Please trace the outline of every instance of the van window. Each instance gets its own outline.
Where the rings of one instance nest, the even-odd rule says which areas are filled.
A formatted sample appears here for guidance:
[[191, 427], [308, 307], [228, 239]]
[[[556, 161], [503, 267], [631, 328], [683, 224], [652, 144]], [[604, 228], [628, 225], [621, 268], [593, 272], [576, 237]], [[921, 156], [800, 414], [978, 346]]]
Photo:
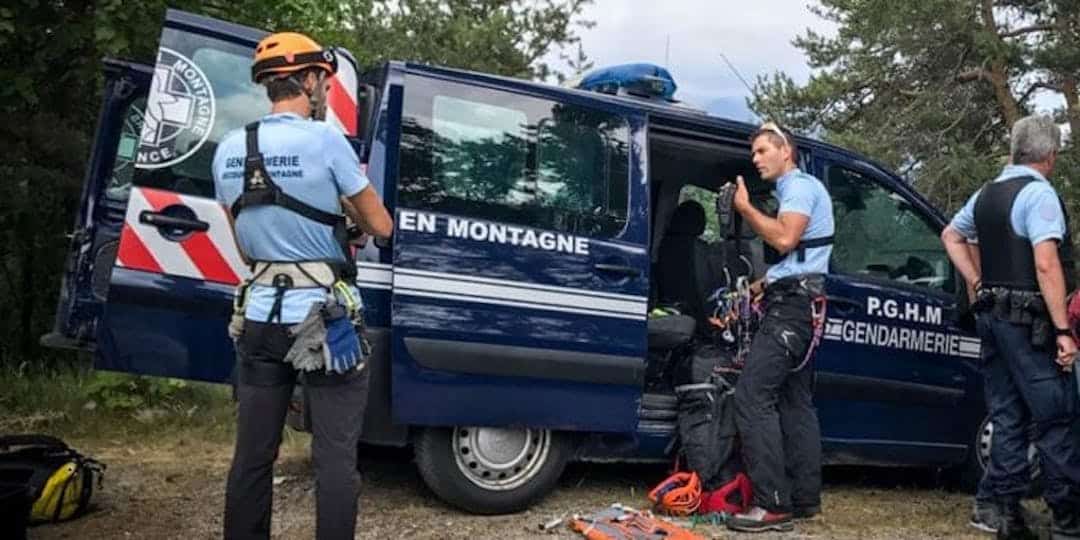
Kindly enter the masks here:
[[143, 114], [146, 104], [146, 96], [141, 96], [132, 100], [124, 110], [120, 136], [118, 142], [113, 165], [113, 171], [105, 190], [105, 197], [116, 200], [127, 200], [132, 184], [136, 154], [143, 122]]
[[840, 167], [829, 167], [828, 178], [834, 206], [835, 226], [835, 241], [832, 254], [832, 271], [840, 273], [865, 274], [900, 282], [914, 284], [951, 293], [955, 291], [954, 272], [939, 238], [939, 232], [900, 195], [888, 190], [861, 173]]
[[705, 230], [699, 238], [710, 243], [716, 242], [722, 240], [719, 231], [718, 217], [715, 210], [716, 204], [717, 193], [708, 189], [690, 184], [687, 184], [680, 187], [679, 204], [689, 200], [697, 201], [705, 210], [706, 222]]
[[532, 97], [413, 76], [406, 77], [399, 191], [403, 206], [587, 235], [616, 235], [626, 224], [629, 174], [629, 128], [627, 122], [619, 116]]
[[[155, 70], [155, 80], [147, 101], [140, 141], [136, 155], [135, 185], [212, 198], [214, 193], [211, 165], [218, 142], [229, 132], [259, 118], [269, 112], [270, 104], [263, 89], [250, 81], [250, 47], [177, 31], [167, 28], [162, 35], [162, 47]], [[213, 103], [208, 103], [207, 86], [213, 97]]]

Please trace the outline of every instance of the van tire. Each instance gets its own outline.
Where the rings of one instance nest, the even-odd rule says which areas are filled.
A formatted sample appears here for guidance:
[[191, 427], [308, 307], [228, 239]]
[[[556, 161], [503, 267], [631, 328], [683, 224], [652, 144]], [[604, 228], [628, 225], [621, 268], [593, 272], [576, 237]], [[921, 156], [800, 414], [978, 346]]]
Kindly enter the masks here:
[[[485, 515], [506, 514], [525, 510], [545, 496], [554, 488], [572, 453], [571, 438], [565, 434], [542, 429], [508, 428], [504, 429], [460, 427], [452, 428], [433, 428], [421, 428], [414, 441], [415, 461], [420, 475], [429, 488], [444, 502], [469, 513]], [[483, 440], [485, 436], [489, 439], [501, 437], [510, 442], [498, 448], [510, 446], [513, 454], [520, 457], [519, 461], [507, 460], [502, 464], [518, 466], [523, 472], [514, 472], [514, 467], [502, 472], [469, 460], [470, 454], [485, 463], [495, 463], [491, 456], [484, 457]], [[495, 476], [509, 473], [506, 485], [495, 485], [502, 481]], [[478, 472], [465, 473], [465, 470], [494, 473], [485, 478]], [[512, 447], [520, 443], [520, 453]], [[477, 452], [470, 452], [469, 447], [477, 447]]]
[[[988, 415], [983, 417], [978, 429], [974, 434], [974, 440], [965, 463], [957, 468], [954, 472], [959, 487], [968, 493], [975, 493], [989, 459], [989, 447], [994, 432]], [[1031, 462], [1031, 476], [1028, 497], [1038, 497], [1043, 492], [1043, 479], [1037, 457], [1033, 445], [1029, 455]]]

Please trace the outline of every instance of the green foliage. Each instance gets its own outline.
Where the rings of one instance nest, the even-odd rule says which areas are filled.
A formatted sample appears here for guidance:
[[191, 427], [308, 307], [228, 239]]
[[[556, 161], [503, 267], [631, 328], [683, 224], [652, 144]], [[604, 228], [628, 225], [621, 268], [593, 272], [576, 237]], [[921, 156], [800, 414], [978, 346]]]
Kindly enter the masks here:
[[[51, 328], [60, 281], [83, 180], [101, 96], [101, 58], [114, 57], [146, 62], [153, 60], [166, 6], [272, 31], [293, 30], [308, 33], [324, 44], [345, 46], [365, 65], [389, 59], [426, 62], [522, 77], [550, 78], [553, 71], [541, 61], [547, 53], [579, 43], [575, 31], [592, 23], [580, 20], [581, 9], [592, 0], [277, 0], [197, 1], [192, 0], [98, 1], [13, 0], [0, 7], [0, 131], [0, 148], [5, 148], [0, 171], [0, 301], [7, 308], [0, 313], [0, 364], [17, 364], [30, 357], [48, 363], [56, 353], [40, 350], [36, 339]], [[588, 65], [579, 50], [575, 66]]]
[[112, 373], [90, 370], [87, 366], [57, 365], [49, 367], [25, 361], [19, 368], [0, 367], [0, 433], [40, 432], [80, 438], [134, 438], [195, 435], [201, 439], [226, 439], [233, 433], [235, 408], [227, 386]]
[[185, 381], [177, 379], [136, 376], [119, 373], [103, 372], [88, 384], [86, 390], [86, 397], [109, 410], [130, 411], [151, 407], [160, 407], [178, 403], [191, 396], [191, 385]]
[[[764, 116], [777, 118], [798, 131], [820, 135], [835, 143], [864, 152], [902, 174], [948, 213], [958, 208], [977, 187], [995, 175], [1008, 158], [1008, 130], [1014, 121], [1033, 110], [1033, 99], [1041, 90], [1064, 94], [1068, 105], [1054, 113], [1080, 136], [1080, 102], [1077, 97], [1077, 77], [1080, 72], [1080, 4], [1072, 0], [1025, 1], [999, 0], [894, 2], [886, 0], [822, 0], [815, 13], [839, 26], [835, 36], [827, 37], [809, 31], [793, 43], [804, 52], [814, 72], [806, 85], [798, 85], [783, 73], [758, 78], [751, 106]], [[1077, 201], [1076, 186], [1062, 180], [1077, 172], [1074, 143], [1056, 174], [1058, 186], [1066, 200]]]

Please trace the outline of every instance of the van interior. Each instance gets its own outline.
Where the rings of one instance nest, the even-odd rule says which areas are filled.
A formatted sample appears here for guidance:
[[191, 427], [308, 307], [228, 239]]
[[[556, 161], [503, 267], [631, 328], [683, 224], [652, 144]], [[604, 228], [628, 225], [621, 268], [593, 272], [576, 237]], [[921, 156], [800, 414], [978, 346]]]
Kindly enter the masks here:
[[[711, 313], [706, 299], [721, 287], [733, 288], [741, 276], [753, 281], [763, 276], [767, 268], [766, 245], [735, 213], [733, 228], [723, 232], [718, 225], [717, 195], [722, 186], [740, 176], [745, 179], [754, 204], [768, 213], [776, 203], [770, 195], [772, 187], [761, 179], [750, 158], [749, 142], [654, 126], [649, 132], [649, 171], [652, 214], [650, 311], [656, 307], [673, 307], [693, 320], [693, 329], [679, 328], [677, 332], [696, 336], [695, 343], [708, 343], [712, 334], [708, 319]], [[686, 341], [654, 336], [669, 329], [658, 330], [650, 318], [650, 353], [645, 385], [647, 392], [671, 393], [673, 364], [686, 355]]]

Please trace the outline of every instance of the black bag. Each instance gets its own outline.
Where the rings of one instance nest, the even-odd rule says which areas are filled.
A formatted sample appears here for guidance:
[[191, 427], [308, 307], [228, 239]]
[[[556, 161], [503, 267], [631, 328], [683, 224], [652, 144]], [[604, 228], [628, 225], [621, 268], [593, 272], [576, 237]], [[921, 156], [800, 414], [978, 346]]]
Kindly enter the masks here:
[[17, 540], [26, 540], [26, 529], [33, 500], [28, 485], [31, 470], [27, 469], [17, 473], [12, 471], [8, 474], [3, 474], [0, 470], [0, 538], [5, 538]]
[[713, 347], [701, 347], [685, 363], [680, 378], [684, 383], [676, 386], [678, 421], [678, 436], [681, 442], [681, 450], [689, 470], [696, 472], [701, 480], [703, 490], [712, 491], [727, 483], [738, 472], [739, 464], [736, 451], [737, 433], [734, 412], [734, 384], [738, 373], [728, 369], [732, 360], [730, 351]]
[[[3, 509], [4, 516], [22, 513], [24, 522], [57, 522], [75, 518], [86, 513], [95, 485], [100, 486], [105, 466], [99, 462], [82, 455], [57, 438], [45, 435], [28, 434], [0, 436], [0, 485], [10, 487], [9, 500]], [[20, 485], [23, 495], [29, 500], [20, 502], [16, 494]]]

